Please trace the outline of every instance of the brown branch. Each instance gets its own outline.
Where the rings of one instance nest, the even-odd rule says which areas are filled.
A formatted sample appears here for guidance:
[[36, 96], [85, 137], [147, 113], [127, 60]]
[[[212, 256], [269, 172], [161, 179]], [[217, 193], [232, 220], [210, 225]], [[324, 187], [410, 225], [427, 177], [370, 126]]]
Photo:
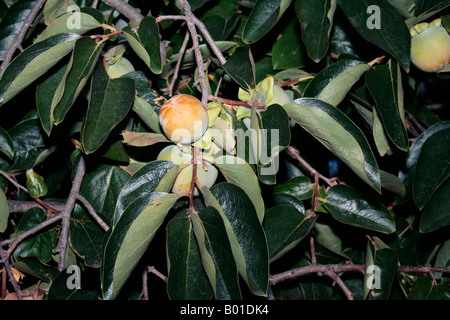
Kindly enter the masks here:
[[167, 89], [168, 92], [170, 97], [173, 95], [173, 91], [175, 83], [178, 77], [178, 73], [181, 65], [182, 59], [186, 49], [189, 38], [189, 32], [186, 32], [186, 34], [184, 40], [180, 49], [177, 55], [178, 55], [178, 60], [176, 64], [175, 70], [170, 85]]
[[61, 214], [62, 218], [62, 227], [60, 236], [59, 257], [58, 269], [61, 271], [65, 269], [66, 259], [66, 254], [68, 246], [68, 240], [69, 234], [70, 222], [72, 211], [74, 207], [77, 195], [78, 195], [85, 172], [85, 162], [83, 158], [84, 157], [80, 157], [79, 163], [69, 196], [64, 209]]
[[346, 296], [348, 300], [354, 300], [353, 294], [348, 288], [339, 276], [335, 273], [331, 271], [327, 270], [323, 273], [333, 279], [341, 288]]
[[316, 175], [330, 186], [333, 186], [334, 184], [332, 180], [322, 175], [316, 170], [300, 156], [299, 151], [294, 148], [295, 147], [289, 146], [285, 149], [294, 156], [305, 168], [307, 170], [314, 176], [316, 176]]
[[47, 0], [38, 0], [33, 7], [25, 20], [18, 33], [15, 39], [11, 45], [6, 53], [2, 64], [0, 67], [0, 77], [2, 76], [6, 68], [9, 64], [15, 52], [21, 45], [29, 28], [33, 22], [37, 15], [40, 10], [46, 1]]
[[167, 277], [160, 272], [153, 266], [148, 266], [144, 271], [142, 275], [142, 279], [143, 285], [142, 293], [140, 294], [139, 299], [143, 296], [144, 300], [149, 300], [148, 291], [148, 273], [152, 273], [159, 277], [159, 278], [165, 282], [167, 282]]
[[183, 8], [186, 18], [187, 16], [186, 22], [191, 36], [198, 72], [198, 82], [200, 86], [202, 95], [202, 105], [207, 108], [208, 87], [207, 87], [205, 75], [206, 71], [205, 66], [201, 52], [199, 46], [199, 39], [198, 41], [199, 36], [196, 30], [194, 22], [194, 17], [189, 4], [187, 0], [178, 0], [179, 4]]
[[93, 207], [90, 203], [86, 198], [79, 194], [78, 193], [75, 197], [76, 199], [80, 201], [97, 223], [102, 227], [104, 231], [108, 231], [109, 230], [109, 226], [105, 223], [97, 213]]
[[17, 295], [18, 299], [18, 300], [22, 300], [23, 296], [23, 294], [14, 276], [11, 266], [9, 262], [9, 256], [8, 252], [4, 251], [4, 250], [0, 244], [0, 252], [1, 262], [3, 262], [5, 268], [11, 283]]
[[[65, 205], [64, 203], [53, 201], [47, 201], [39, 203], [34, 201], [26, 201], [12, 200], [8, 200], [8, 204], [9, 210], [10, 213], [17, 212], [25, 212], [34, 207], [38, 207], [43, 209], [50, 208], [57, 211], [61, 211], [64, 209]], [[41, 204], [45, 203], [46, 207]]]
[[118, 11], [119, 12], [127, 18], [132, 21], [138, 22], [139, 23], [144, 17], [140, 12], [139, 10], [133, 7], [127, 3], [121, 0], [102, 0], [102, 2]]

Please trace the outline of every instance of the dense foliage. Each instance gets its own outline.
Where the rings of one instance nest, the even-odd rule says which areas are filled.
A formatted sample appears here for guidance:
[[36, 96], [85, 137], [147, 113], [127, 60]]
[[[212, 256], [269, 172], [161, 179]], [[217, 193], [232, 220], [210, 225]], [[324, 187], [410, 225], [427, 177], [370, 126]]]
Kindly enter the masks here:
[[[449, 66], [437, 72], [424, 72], [411, 63], [411, 28], [419, 23], [437, 21], [450, 32], [450, 0], [267, 0], [245, 1], [223, 0], [96, 1], [88, 0], [0, 0], [0, 53], [2, 59], [0, 87], [0, 234], [1, 298], [56, 299], [264, 299], [449, 299], [450, 248], [450, 123]], [[208, 131], [198, 140], [183, 148], [194, 154], [193, 172], [213, 166], [219, 175], [210, 189], [192, 178], [192, 187], [182, 195], [171, 191], [182, 165], [156, 158], [162, 149], [173, 144], [162, 132], [158, 116], [163, 102], [177, 93], [197, 96], [208, 108]]]

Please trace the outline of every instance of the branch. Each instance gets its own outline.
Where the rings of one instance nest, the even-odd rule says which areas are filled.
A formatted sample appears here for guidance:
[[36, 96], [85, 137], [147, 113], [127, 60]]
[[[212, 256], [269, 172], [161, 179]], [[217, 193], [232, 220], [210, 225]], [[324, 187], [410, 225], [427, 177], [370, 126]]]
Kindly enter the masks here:
[[335, 183], [330, 179], [322, 175], [304, 160], [300, 155], [298, 150], [291, 146], [289, 146], [286, 148], [288, 152], [292, 154], [313, 176], [317, 176], [322, 180], [328, 184], [329, 186], [333, 186]]
[[71, 214], [75, 204], [76, 198], [79, 194], [80, 187], [85, 173], [85, 162], [83, 157], [80, 157], [79, 163], [70, 193], [64, 209], [60, 216], [62, 216], [62, 227], [61, 231], [60, 238], [59, 259], [58, 268], [61, 271], [65, 269], [66, 259], [66, 254], [68, 245], [68, 241], [70, 224]]
[[104, 231], [108, 231], [109, 229], [109, 227], [101, 218], [96, 212], [95, 210], [86, 198], [79, 194], [78, 194], [74, 197], [82, 203], [89, 213], [94, 219], [104, 230]]
[[23, 294], [15, 278], [11, 267], [9, 261], [9, 255], [0, 245], [0, 254], [1, 260], [3, 263], [9, 278], [17, 295], [18, 300], [22, 300], [23, 296]]
[[189, 4], [186, 0], [177, 0], [183, 9], [186, 17], [187, 17], [186, 21], [191, 37], [197, 66], [198, 70], [198, 82], [199, 82], [202, 94], [202, 103], [205, 108], [207, 108], [208, 92], [205, 76], [206, 71], [205, 67], [199, 46], [198, 36], [199, 36], [196, 30], [194, 22], [194, 17]]
[[139, 23], [144, 17], [140, 12], [139, 10], [133, 7], [125, 2], [121, 0], [102, 0], [102, 2], [109, 6], [113, 8], [122, 14], [127, 18], [131, 20]]
[[169, 87], [167, 89], [168, 92], [170, 97], [173, 95], [173, 91], [175, 83], [178, 77], [178, 73], [181, 65], [182, 59], [186, 49], [189, 38], [189, 32], [186, 32], [186, 34], [184, 40], [180, 49], [177, 55], [178, 55], [178, 61], [177, 61], [173, 77]]
[[20, 47], [23, 40], [29, 28], [36, 17], [38, 13], [46, 1], [47, 0], [38, 0], [33, 7], [30, 12], [30, 13], [25, 20], [15, 39], [11, 45], [6, 53], [2, 64], [0, 68], [0, 77], [2, 76], [6, 68], [10, 62], [16, 50]]

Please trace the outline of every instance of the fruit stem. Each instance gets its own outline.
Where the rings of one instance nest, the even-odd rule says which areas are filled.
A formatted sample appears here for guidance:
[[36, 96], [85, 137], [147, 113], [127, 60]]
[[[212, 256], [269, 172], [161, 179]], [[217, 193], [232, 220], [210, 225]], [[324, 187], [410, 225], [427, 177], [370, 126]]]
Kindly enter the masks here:
[[194, 207], [194, 199], [193, 201], [195, 187], [197, 178], [197, 159], [199, 156], [199, 150], [196, 146], [193, 149], [193, 159], [192, 157], [193, 171], [192, 178], [189, 193], [189, 212], [192, 213], [196, 213], [196, 211]]

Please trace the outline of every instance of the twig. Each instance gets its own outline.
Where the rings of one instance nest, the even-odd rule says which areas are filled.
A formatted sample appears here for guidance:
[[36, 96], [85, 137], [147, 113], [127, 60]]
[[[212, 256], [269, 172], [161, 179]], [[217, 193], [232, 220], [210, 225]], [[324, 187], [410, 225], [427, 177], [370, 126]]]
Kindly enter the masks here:
[[25, 36], [29, 28], [33, 22], [37, 15], [40, 10], [46, 1], [47, 0], [38, 0], [33, 7], [25, 20], [18, 33], [15, 39], [11, 45], [6, 53], [2, 64], [0, 67], [0, 77], [2, 76], [6, 68], [10, 62], [16, 50], [20, 47]]
[[60, 237], [59, 258], [58, 269], [61, 271], [65, 269], [66, 259], [66, 254], [68, 245], [68, 241], [70, 224], [71, 214], [74, 207], [77, 195], [78, 195], [85, 172], [85, 162], [83, 157], [80, 157], [78, 166], [71, 190], [64, 209], [61, 214], [62, 218], [62, 227]]
[[177, 0], [183, 9], [186, 17], [187, 17], [186, 22], [191, 36], [198, 72], [198, 82], [200, 86], [202, 94], [202, 105], [207, 109], [207, 104], [208, 90], [205, 75], [206, 71], [205, 67], [199, 46], [198, 36], [194, 22], [194, 17], [189, 4], [186, 0]]
[[316, 265], [317, 263], [316, 255], [315, 253], [315, 249], [314, 238], [312, 237], [310, 237], [311, 256], [311, 263], [312, 265]]
[[170, 85], [167, 90], [169, 94], [169, 96], [172, 96], [175, 83], [178, 77], [178, 73], [181, 65], [182, 59], [186, 49], [189, 38], [189, 32], [186, 32], [186, 34], [184, 40], [180, 49], [177, 55], [178, 55], [178, 59]]
[[161, 273], [153, 266], [148, 266], [145, 271], [144, 271], [142, 276], [143, 282], [143, 287], [142, 292], [139, 297], [139, 300], [143, 295], [144, 300], [149, 300], [148, 291], [148, 273], [153, 273], [165, 282], [167, 282], [167, 277], [165, 276]]
[[339, 276], [335, 273], [331, 271], [327, 270], [323, 273], [325, 274], [336, 282], [341, 288], [346, 296], [348, 300], [354, 300], [353, 294], [348, 288]]
[[140, 22], [144, 17], [140, 12], [139, 10], [133, 7], [127, 3], [121, 0], [102, 0], [102, 2], [109, 6], [113, 8], [122, 14], [127, 18], [131, 20], [136, 22]]
[[8, 200], [8, 204], [9, 210], [10, 213], [17, 212], [25, 212], [34, 207], [39, 207], [43, 209], [50, 207], [54, 210], [61, 211], [64, 209], [65, 205], [64, 203], [53, 201], [47, 201], [43, 202], [47, 207], [43, 206], [42, 203], [40, 203], [33, 201]]
[[298, 150], [291, 146], [289, 146], [285, 149], [290, 153], [310, 172], [313, 176], [317, 176], [316, 175], [330, 186], [334, 186], [332, 180], [322, 175], [304, 160], [300, 155]]
[[104, 231], [108, 231], [109, 230], [109, 226], [104, 222], [86, 198], [79, 194], [78, 194], [74, 197], [82, 203], [89, 213], [94, 219], [104, 230]]
[[9, 262], [9, 255], [0, 245], [0, 252], [1, 260], [3, 263], [11, 283], [17, 295], [18, 299], [18, 300], [22, 300], [23, 296], [23, 294], [16, 280], [12, 271], [12, 269]]

